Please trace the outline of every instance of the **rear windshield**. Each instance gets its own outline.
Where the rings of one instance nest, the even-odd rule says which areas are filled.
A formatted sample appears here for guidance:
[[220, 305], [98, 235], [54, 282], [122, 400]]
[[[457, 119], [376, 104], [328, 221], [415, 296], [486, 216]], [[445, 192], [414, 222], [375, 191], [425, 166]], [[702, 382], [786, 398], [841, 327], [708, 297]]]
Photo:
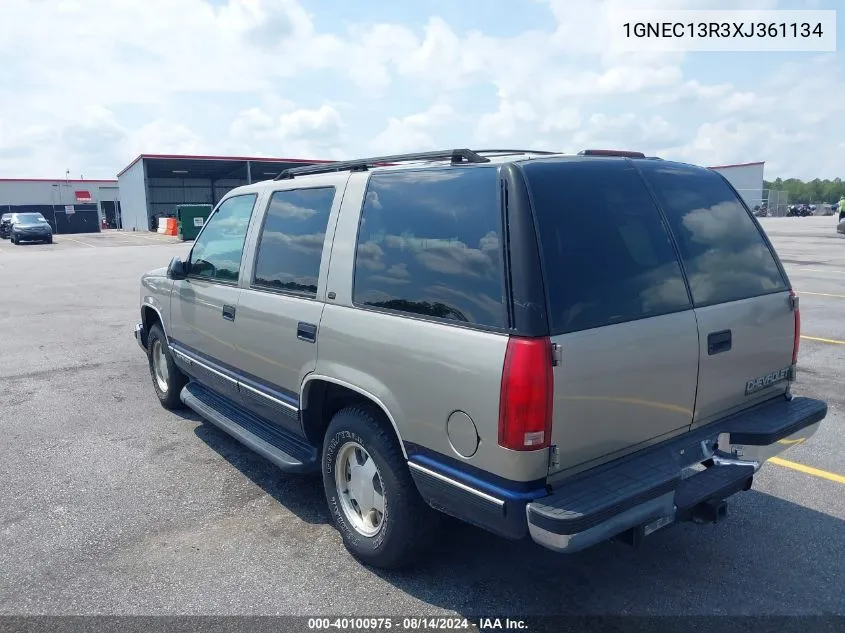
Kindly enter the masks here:
[[544, 264], [552, 330], [554, 334], [583, 330], [691, 309], [688, 293], [668, 232], [638, 172], [629, 161], [557, 159], [522, 163], [534, 208]]
[[706, 169], [668, 163], [641, 161], [638, 165], [664, 212], [679, 249], [690, 286], [694, 304], [700, 306], [727, 302], [785, 290], [787, 285], [772, 253], [751, 216], [721, 175]]

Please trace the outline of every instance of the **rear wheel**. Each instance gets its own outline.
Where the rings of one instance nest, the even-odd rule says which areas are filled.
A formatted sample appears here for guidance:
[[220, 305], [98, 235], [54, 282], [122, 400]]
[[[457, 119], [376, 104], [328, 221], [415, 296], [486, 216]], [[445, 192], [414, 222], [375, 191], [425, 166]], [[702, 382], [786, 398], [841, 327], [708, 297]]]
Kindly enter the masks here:
[[53, 242], [53, 238], [51, 234], [45, 241], [45, 243], [50, 244], [54, 243]]
[[18, 243], [16, 239], [13, 235], [10, 235], [10, 242], [15, 245], [19, 244]]
[[436, 533], [440, 516], [426, 504], [418, 492], [392, 430], [383, 425], [379, 414], [368, 407], [354, 406], [342, 410], [333, 417], [326, 434], [322, 456], [323, 481], [330, 512], [348, 550], [365, 564], [388, 569], [402, 567], [412, 562], [426, 547]]
[[164, 334], [160, 326], [156, 323], [149, 331], [147, 342], [149, 367], [155, 392], [162, 406], [169, 410], [179, 409], [183, 407], [180, 396], [181, 391], [187, 382], [187, 378], [176, 366], [170, 354]]

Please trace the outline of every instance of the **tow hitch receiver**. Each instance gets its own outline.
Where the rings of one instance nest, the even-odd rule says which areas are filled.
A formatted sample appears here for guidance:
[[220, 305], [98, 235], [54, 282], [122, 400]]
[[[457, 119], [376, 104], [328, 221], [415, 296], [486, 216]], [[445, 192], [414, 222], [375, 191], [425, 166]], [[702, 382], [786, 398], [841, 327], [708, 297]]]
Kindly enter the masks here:
[[698, 504], [689, 511], [689, 519], [696, 523], [717, 523], [727, 516], [727, 501], [723, 499], [719, 500], [708, 500]]

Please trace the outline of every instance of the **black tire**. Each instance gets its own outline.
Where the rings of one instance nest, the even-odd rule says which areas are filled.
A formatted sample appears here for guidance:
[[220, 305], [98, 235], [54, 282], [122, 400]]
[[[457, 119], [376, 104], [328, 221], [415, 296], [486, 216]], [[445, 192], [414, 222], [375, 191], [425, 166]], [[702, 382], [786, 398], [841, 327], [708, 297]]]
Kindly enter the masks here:
[[[339, 411], [332, 419], [325, 436], [322, 453], [322, 475], [327, 500], [335, 525], [342, 536], [344, 544], [351, 554], [365, 564], [384, 569], [397, 569], [409, 565], [426, 549], [440, 527], [441, 515], [429, 507], [419, 494], [392, 429], [384, 422], [381, 414], [368, 406], [352, 406]], [[335, 478], [336, 460], [341, 449], [350, 442], [355, 442], [365, 449], [375, 463], [384, 495], [384, 511], [379, 531], [371, 537], [363, 534], [351, 525], [343, 509]]]
[[[169, 410], [177, 410], [185, 407], [180, 398], [181, 391], [187, 382], [187, 378], [177, 367], [168, 348], [166, 338], [160, 325], [156, 324], [151, 327], [147, 337], [147, 354], [150, 373], [154, 390], [162, 406]], [[166, 390], [160, 387], [156, 376], [153, 357], [153, 350], [156, 342], [161, 344], [167, 368]]]
[[53, 240], [52, 235], [45, 240], [45, 243], [50, 244], [54, 243], [53, 242]]
[[16, 245], [18, 245], [18, 243], [14, 237], [15, 236], [10, 236], [10, 240], [11, 244]]

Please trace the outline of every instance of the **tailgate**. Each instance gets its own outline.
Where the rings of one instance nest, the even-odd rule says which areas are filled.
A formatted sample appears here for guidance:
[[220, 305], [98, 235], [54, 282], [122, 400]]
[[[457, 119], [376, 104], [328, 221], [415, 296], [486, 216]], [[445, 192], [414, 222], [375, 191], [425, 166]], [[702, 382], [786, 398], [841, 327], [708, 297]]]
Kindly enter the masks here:
[[[785, 392], [791, 363], [794, 334], [794, 320], [789, 291], [695, 309], [698, 320], [701, 356], [699, 370], [699, 384], [693, 425], [701, 425], [732, 412]], [[730, 348], [726, 342], [720, 344], [718, 340], [729, 340]]]
[[693, 428], [786, 391], [793, 361], [793, 345], [797, 329], [789, 283], [774, 251], [761, 228], [724, 177], [710, 170], [681, 165], [642, 162], [640, 168], [666, 218], [680, 254], [695, 308], [699, 335], [699, 378]]
[[660, 213], [635, 167], [629, 161], [575, 160], [530, 161], [523, 167], [532, 196], [543, 260], [553, 342], [558, 348], [560, 359], [555, 368], [550, 473], [583, 468], [620, 456], [666, 437], [688, 431], [692, 423], [699, 362], [699, 339], [695, 316], [676, 254]]

